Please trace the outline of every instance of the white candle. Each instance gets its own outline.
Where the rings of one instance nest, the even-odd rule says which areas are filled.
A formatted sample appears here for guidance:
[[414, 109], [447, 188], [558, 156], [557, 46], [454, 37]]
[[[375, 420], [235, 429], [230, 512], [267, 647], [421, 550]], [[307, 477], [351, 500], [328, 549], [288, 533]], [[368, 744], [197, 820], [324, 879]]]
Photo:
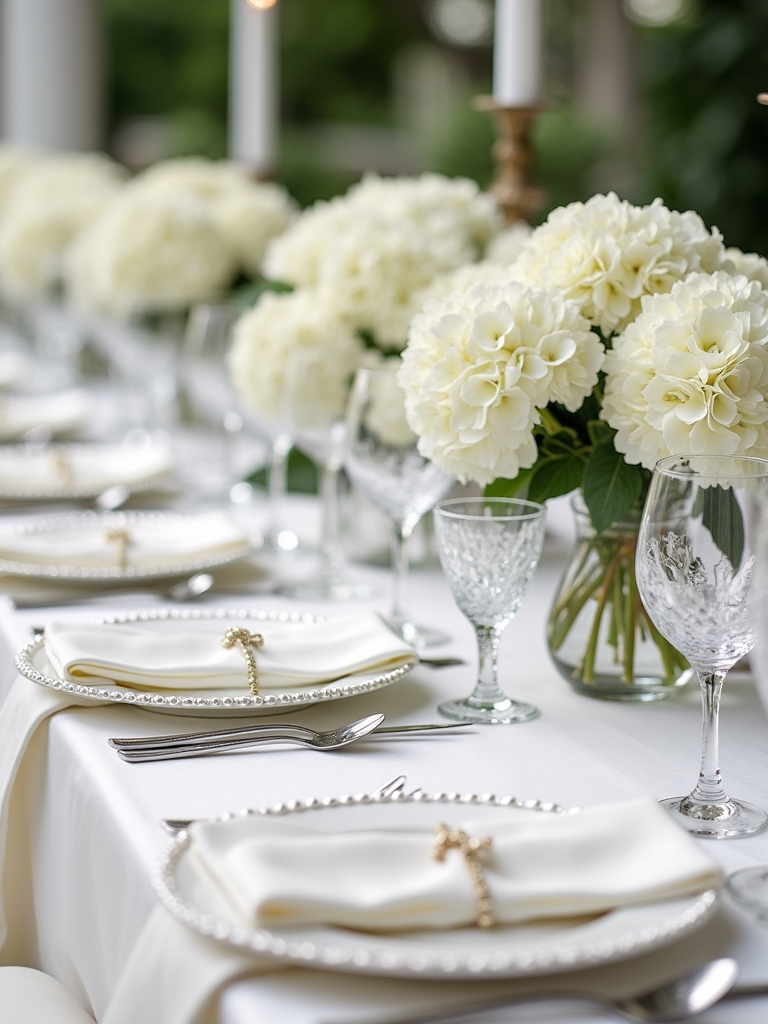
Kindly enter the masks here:
[[542, 72], [542, 0], [496, 0], [493, 93], [496, 103], [501, 106], [518, 107], [537, 106], [541, 98]]
[[268, 175], [274, 170], [276, 159], [278, 111], [278, 18], [277, 5], [260, 8], [244, 0], [231, 0], [229, 135], [229, 150], [232, 158], [248, 164], [257, 174]]

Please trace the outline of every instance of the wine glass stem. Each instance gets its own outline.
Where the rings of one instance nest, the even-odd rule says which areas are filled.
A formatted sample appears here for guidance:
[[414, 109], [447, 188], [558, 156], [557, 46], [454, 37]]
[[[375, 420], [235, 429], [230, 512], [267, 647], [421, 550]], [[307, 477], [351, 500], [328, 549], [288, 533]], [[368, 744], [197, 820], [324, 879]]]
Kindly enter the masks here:
[[268, 492], [269, 514], [269, 523], [268, 532], [272, 540], [276, 537], [281, 527], [280, 521], [282, 516], [283, 506], [287, 488], [287, 467], [291, 444], [290, 438], [286, 435], [281, 434], [272, 441]]
[[507, 699], [498, 686], [497, 670], [498, 652], [501, 630], [496, 626], [479, 625], [475, 623], [479, 656], [479, 665], [478, 680], [474, 691], [469, 699], [474, 703], [491, 705]]
[[322, 502], [321, 509], [321, 552], [324, 563], [324, 570], [328, 579], [336, 579], [340, 574], [341, 553], [339, 543], [339, 466], [334, 462], [322, 464], [320, 485]]
[[721, 804], [729, 799], [723, 787], [719, 765], [719, 708], [722, 687], [726, 672], [714, 672], [708, 673], [698, 672], [701, 687], [702, 701], [703, 726], [701, 767], [698, 782], [688, 799], [697, 803], [708, 804]]
[[408, 574], [409, 562], [409, 541], [417, 521], [409, 519], [395, 520], [393, 525], [392, 538], [392, 561], [393, 573], [391, 622], [396, 623], [408, 622], [410, 614], [404, 599], [404, 585]]

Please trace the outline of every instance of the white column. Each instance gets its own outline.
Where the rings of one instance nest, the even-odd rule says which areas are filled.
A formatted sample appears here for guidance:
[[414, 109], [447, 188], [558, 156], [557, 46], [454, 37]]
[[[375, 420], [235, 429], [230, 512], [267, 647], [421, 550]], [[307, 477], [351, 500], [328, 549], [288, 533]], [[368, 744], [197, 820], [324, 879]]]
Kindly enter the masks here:
[[4, 135], [8, 140], [28, 145], [81, 150], [99, 148], [102, 143], [104, 93], [101, 0], [2, 0], [2, 23], [0, 27], [3, 123]]
[[263, 9], [253, 6], [246, 0], [231, 0], [230, 64], [229, 85], [229, 150], [232, 158], [248, 164], [258, 175], [269, 175], [274, 169], [276, 158], [278, 111], [278, 17], [277, 4]]

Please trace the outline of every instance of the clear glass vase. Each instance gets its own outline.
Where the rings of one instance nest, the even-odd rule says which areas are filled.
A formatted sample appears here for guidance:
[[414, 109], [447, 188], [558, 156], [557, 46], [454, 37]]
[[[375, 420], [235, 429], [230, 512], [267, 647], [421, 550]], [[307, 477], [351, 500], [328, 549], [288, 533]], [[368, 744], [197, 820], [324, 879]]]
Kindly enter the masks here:
[[659, 700], [669, 696], [683, 686], [693, 674], [686, 660], [658, 631], [649, 618], [639, 597], [635, 574], [635, 555], [641, 510], [632, 511], [627, 518], [596, 535], [582, 497], [579, 492], [572, 500], [578, 538], [558, 586], [548, 620], [547, 637], [550, 654], [559, 672], [580, 694], [612, 700], [638, 702]]

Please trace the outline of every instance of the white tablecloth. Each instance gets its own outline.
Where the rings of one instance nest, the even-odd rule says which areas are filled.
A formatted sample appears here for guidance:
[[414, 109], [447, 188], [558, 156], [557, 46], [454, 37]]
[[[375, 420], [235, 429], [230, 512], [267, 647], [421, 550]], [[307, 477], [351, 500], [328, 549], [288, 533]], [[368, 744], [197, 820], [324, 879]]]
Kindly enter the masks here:
[[[16, 796], [34, 809], [29, 819], [31, 862], [15, 866], [13, 898], [29, 909], [29, 928], [3, 951], [3, 961], [38, 965], [59, 979], [100, 1018], [141, 929], [156, 904], [148, 877], [167, 840], [157, 824], [161, 818], [215, 815], [227, 809], [267, 805], [293, 798], [371, 791], [398, 773], [427, 791], [508, 793], [582, 806], [648, 794], [658, 798], [688, 792], [696, 778], [700, 744], [699, 695], [694, 686], [672, 700], [646, 705], [624, 705], [579, 697], [556, 675], [545, 650], [543, 622], [564, 555], [562, 545], [550, 545], [520, 612], [505, 633], [501, 647], [501, 682], [510, 694], [540, 706], [541, 718], [519, 726], [478, 728], [467, 733], [368, 745], [333, 754], [273, 750], [252, 754], [139, 765], [126, 764], [106, 745], [107, 736], [191, 730], [196, 722], [123, 707], [69, 708], [38, 729]], [[438, 995], [450, 1003], [452, 986], [290, 969], [233, 984], [221, 998], [221, 1024], [317, 1024], [321, 1021], [362, 1022], [418, 1008]], [[412, 577], [412, 603], [420, 618], [448, 629], [455, 641], [440, 652], [467, 656], [469, 666], [437, 671], [423, 668], [386, 690], [298, 711], [289, 718], [321, 728], [380, 710], [393, 722], [438, 720], [434, 705], [445, 697], [466, 695], [474, 684], [474, 633], [456, 608], [438, 571], [421, 571]], [[722, 911], [698, 936], [607, 975], [618, 991], [634, 973], [634, 980], [712, 955], [736, 955], [745, 980], [768, 980], [768, 930], [723, 897]], [[723, 705], [721, 755], [727, 786], [734, 794], [768, 807], [768, 724], [750, 678], [736, 675], [727, 682]], [[19, 613], [0, 608], [0, 693], [4, 696], [14, 681], [13, 654], [29, 637], [30, 626], [44, 623], [45, 611]], [[768, 861], [768, 836], [707, 845], [727, 871]], [[757, 1024], [768, 1016], [768, 998], [724, 1004], [699, 1018], [703, 1024]], [[514, 1021], [608, 1022], [611, 1015], [575, 1007], [515, 1010]], [[369, 569], [362, 574], [378, 588], [372, 602], [384, 611], [388, 601], [388, 574]], [[57, 609], [56, 617], [98, 617], [98, 607]], [[286, 599], [260, 597], [254, 607], [288, 606]]]

